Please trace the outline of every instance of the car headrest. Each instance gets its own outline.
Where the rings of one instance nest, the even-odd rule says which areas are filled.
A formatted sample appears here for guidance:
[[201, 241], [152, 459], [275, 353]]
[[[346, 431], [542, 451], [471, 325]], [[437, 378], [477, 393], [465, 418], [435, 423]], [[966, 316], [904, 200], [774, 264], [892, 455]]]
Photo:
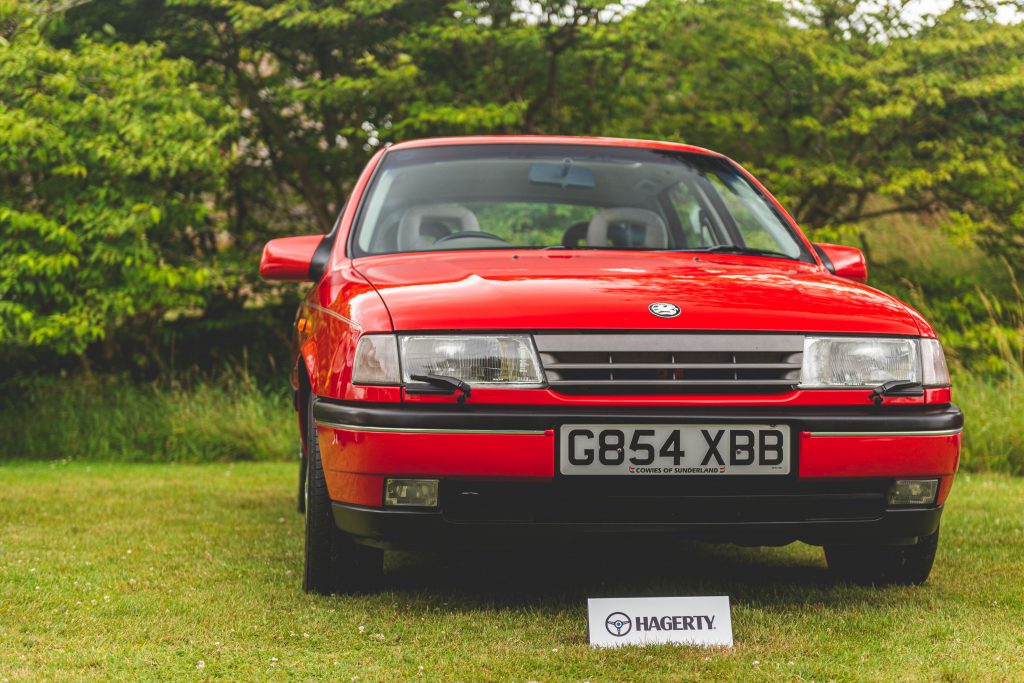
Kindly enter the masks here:
[[644, 240], [643, 245], [650, 248], [663, 249], [668, 247], [668, 233], [666, 225], [660, 216], [654, 212], [646, 209], [621, 207], [601, 210], [591, 220], [588, 226], [586, 240], [589, 247], [607, 247], [609, 225], [619, 223], [644, 227]]
[[429, 248], [431, 243], [426, 240], [421, 233], [421, 226], [424, 221], [453, 220], [458, 222], [460, 232], [480, 230], [478, 220], [474, 213], [466, 207], [455, 204], [438, 204], [410, 208], [403, 215], [399, 225], [397, 236], [397, 247], [399, 251], [415, 251]]

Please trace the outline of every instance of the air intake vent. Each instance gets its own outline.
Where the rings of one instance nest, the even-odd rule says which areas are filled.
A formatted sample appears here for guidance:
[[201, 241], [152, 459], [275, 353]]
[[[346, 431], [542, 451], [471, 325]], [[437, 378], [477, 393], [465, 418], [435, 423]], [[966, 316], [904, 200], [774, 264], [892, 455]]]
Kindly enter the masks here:
[[732, 334], [706, 334], [580, 333], [576, 334], [538, 334], [534, 336], [550, 387], [564, 393], [761, 393], [785, 391], [799, 383], [802, 363], [803, 335]]

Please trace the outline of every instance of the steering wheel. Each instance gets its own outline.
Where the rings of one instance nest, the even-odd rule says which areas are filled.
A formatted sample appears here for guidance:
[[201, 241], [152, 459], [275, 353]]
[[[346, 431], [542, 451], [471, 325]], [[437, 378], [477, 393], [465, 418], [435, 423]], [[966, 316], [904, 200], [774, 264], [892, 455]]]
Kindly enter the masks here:
[[451, 227], [440, 221], [422, 221], [420, 228], [420, 235], [423, 237], [429, 237], [433, 238], [435, 243], [439, 240], [451, 235], [453, 231]]
[[589, 221], [583, 221], [572, 225], [567, 229], [563, 235], [562, 242], [562, 247], [569, 249], [574, 249], [579, 248], [581, 240], [585, 242], [587, 230], [589, 225]]
[[438, 238], [434, 243], [435, 245], [453, 241], [465, 238], [472, 238], [489, 240], [493, 240], [506, 245], [510, 244], [506, 240], [496, 235], [481, 231], [460, 231]]

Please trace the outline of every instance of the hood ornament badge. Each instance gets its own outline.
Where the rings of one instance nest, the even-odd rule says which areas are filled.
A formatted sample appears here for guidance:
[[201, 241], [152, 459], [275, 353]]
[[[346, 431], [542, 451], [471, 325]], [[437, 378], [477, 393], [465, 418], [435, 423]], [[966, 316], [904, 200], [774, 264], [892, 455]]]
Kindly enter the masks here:
[[681, 309], [676, 304], [661, 302], [656, 302], [649, 305], [648, 309], [653, 315], [664, 318], [672, 318], [677, 316], [681, 313]]

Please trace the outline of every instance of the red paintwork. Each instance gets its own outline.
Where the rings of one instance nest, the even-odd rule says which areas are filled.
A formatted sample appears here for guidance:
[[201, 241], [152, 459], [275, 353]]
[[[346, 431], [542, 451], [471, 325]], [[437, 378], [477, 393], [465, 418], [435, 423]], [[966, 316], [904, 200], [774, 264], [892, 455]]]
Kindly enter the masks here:
[[[375, 154], [356, 183], [338, 223], [338, 234], [325, 275], [311, 288], [296, 318], [296, 362], [292, 380], [296, 388], [304, 372], [315, 395], [345, 400], [384, 403], [453, 403], [453, 396], [407, 395], [399, 387], [357, 387], [349, 382], [355, 346], [361, 334], [425, 330], [691, 330], [882, 334], [935, 337], [934, 330], [920, 314], [901, 302], [862, 283], [867, 275], [862, 252], [848, 246], [822, 245], [839, 274], [830, 274], [815, 255], [813, 264], [751, 256], [619, 251], [460, 251], [375, 256], [349, 260], [347, 242], [365, 190], [387, 149]], [[384, 474], [452, 476], [552, 478], [554, 465], [554, 436], [410, 434], [318, 428], [329, 491], [335, 500], [380, 506]], [[813, 437], [800, 435], [799, 473], [804, 477], [941, 476], [940, 503], [948, 493], [959, 460], [960, 437]], [[474, 404], [515, 405], [642, 407], [646, 406], [855, 407], [869, 403], [865, 390], [797, 390], [782, 394], [642, 396], [568, 396], [547, 390], [473, 389]], [[665, 142], [548, 136], [488, 136], [421, 140], [395, 144], [390, 150], [443, 145], [506, 144], [575, 144], [654, 148], [722, 156], [701, 148]], [[265, 249], [260, 274], [269, 279], [303, 279], [320, 236], [271, 241]], [[949, 388], [929, 388], [923, 397], [887, 397], [885, 405], [946, 404], [951, 400]], [[672, 301], [684, 310], [678, 318], [665, 320], [650, 315], [645, 308], [651, 301]], [[754, 177], [737, 165], [738, 170], [760, 188], [792, 225], [812, 254], [811, 246], [789, 214]]]
[[940, 505], [945, 503], [951, 490], [955, 476], [955, 472], [954, 474], [943, 475], [940, 479], [939, 490], [937, 494], [936, 503]]
[[[320, 426], [318, 430], [324, 467], [329, 473], [329, 485], [333, 499], [364, 505], [381, 506], [383, 477], [390, 476], [505, 478], [550, 480], [554, 475], [555, 453], [555, 434], [550, 429], [541, 435], [417, 434], [356, 431]], [[799, 477], [805, 478], [880, 477], [942, 477], [938, 503], [945, 502], [958, 467], [961, 436], [853, 437], [812, 437], [808, 432], [801, 432], [798, 446]], [[347, 496], [358, 495], [358, 500]]]
[[316, 249], [323, 239], [323, 235], [308, 235], [275, 239], [268, 242], [263, 249], [259, 268], [261, 277], [269, 280], [292, 281], [305, 281], [309, 279], [308, 275], [312, 258]]
[[440, 146], [461, 145], [518, 144], [544, 144], [567, 145], [575, 144], [635, 148], [658, 149], [705, 154], [717, 157], [726, 158], [721, 154], [705, 148], [679, 143], [660, 141], [608, 137], [586, 136], [529, 135], [484, 135], [428, 138], [397, 143], [391, 146], [388, 151]]
[[[919, 335], [919, 328], [905, 306], [895, 299], [869, 287], [829, 274], [819, 266], [781, 259], [731, 255], [698, 255], [666, 252], [540, 251], [523, 250], [401, 254], [358, 258], [353, 265], [380, 292], [397, 330], [534, 329], [708, 330], [783, 331]], [[682, 307], [682, 314], [669, 320], [652, 316], [646, 308], [651, 301], [670, 301]]]
[[[531, 406], [544, 405], [553, 407], [586, 406], [593, 407], [613, 405], [618, 407], [673, 406], [699, 407], [704, 406], [764, 407], [768, 408], [825, 406], [862, 408], [871, 405], [868, 390], [832, 389], [797, 390], [774, 394], [718, 394], [670, 395], [566, 395], [547, 389], [497, 389], [475, 388], [473, 392], [473, 403], [479, 405], [516, 405]], [[940, 401], [932, 400], [931, 390], [926, 390], [925, 397], [903, 396], [887, 396], [882, 403], [886, 406], [909, 406], [925, 404], [948, 404], [949, 400]], [[411, 403], [455, 403], [455, 397], [440, 395], [404, 394], [400, 400]]]
[[355, 505], [378, 507], [382, 506], [384, 479], [383, 475], [372, 475], [325, 469], [324, 473], [327, 486], [333, 499]]
[[554, 431], [549, 429], [542, 435], [432, 434], [428, 433], [363, 432], [318, 426], [324, 468], [332, 470], [368, 474], [422, 476], [445, 476], [455, 474], [462, 477], [485, 478], [551, 478], [554, 474]]
[[842, 277], [864, 283], [867, 283], [867, 266], [863, 251], [854, 247], [824, 243], [816, 243], [825, 252], [834, 267], [836, 275]]
[[815, 437], [806, 432], [801, 432], [799, 446], [800, 460], [799, 469], [801, 477], [904, 477], [908, 478], [952, 474], [957, 471], [961, 441], [961, 434], [937, 436], [829, 436]]
[[312, 289], [300, 309], [299, 317], [312, 320], [312, 331], [298, 331], [297, 345], [314, 393], [348, 400], [389, 401], [400, 400], [400, 390], [395, 387], [364, 387], [352, 385], [349, 380], [356, 343], [360, 335], [366, 332], [392, 331], [391, 319], [383, 302], [372, 286], [348, 264], [328, 274]]
[[801, 478], [874, 477], [926, 478], [941, 477], [936, 503], [941, 505], [946, 501], [952, 486], [954, 476], [958, 469], [962, 435], [879, 437], [813, 437], [804, 431], [800, 436], [800, 459], [799, 470]]

